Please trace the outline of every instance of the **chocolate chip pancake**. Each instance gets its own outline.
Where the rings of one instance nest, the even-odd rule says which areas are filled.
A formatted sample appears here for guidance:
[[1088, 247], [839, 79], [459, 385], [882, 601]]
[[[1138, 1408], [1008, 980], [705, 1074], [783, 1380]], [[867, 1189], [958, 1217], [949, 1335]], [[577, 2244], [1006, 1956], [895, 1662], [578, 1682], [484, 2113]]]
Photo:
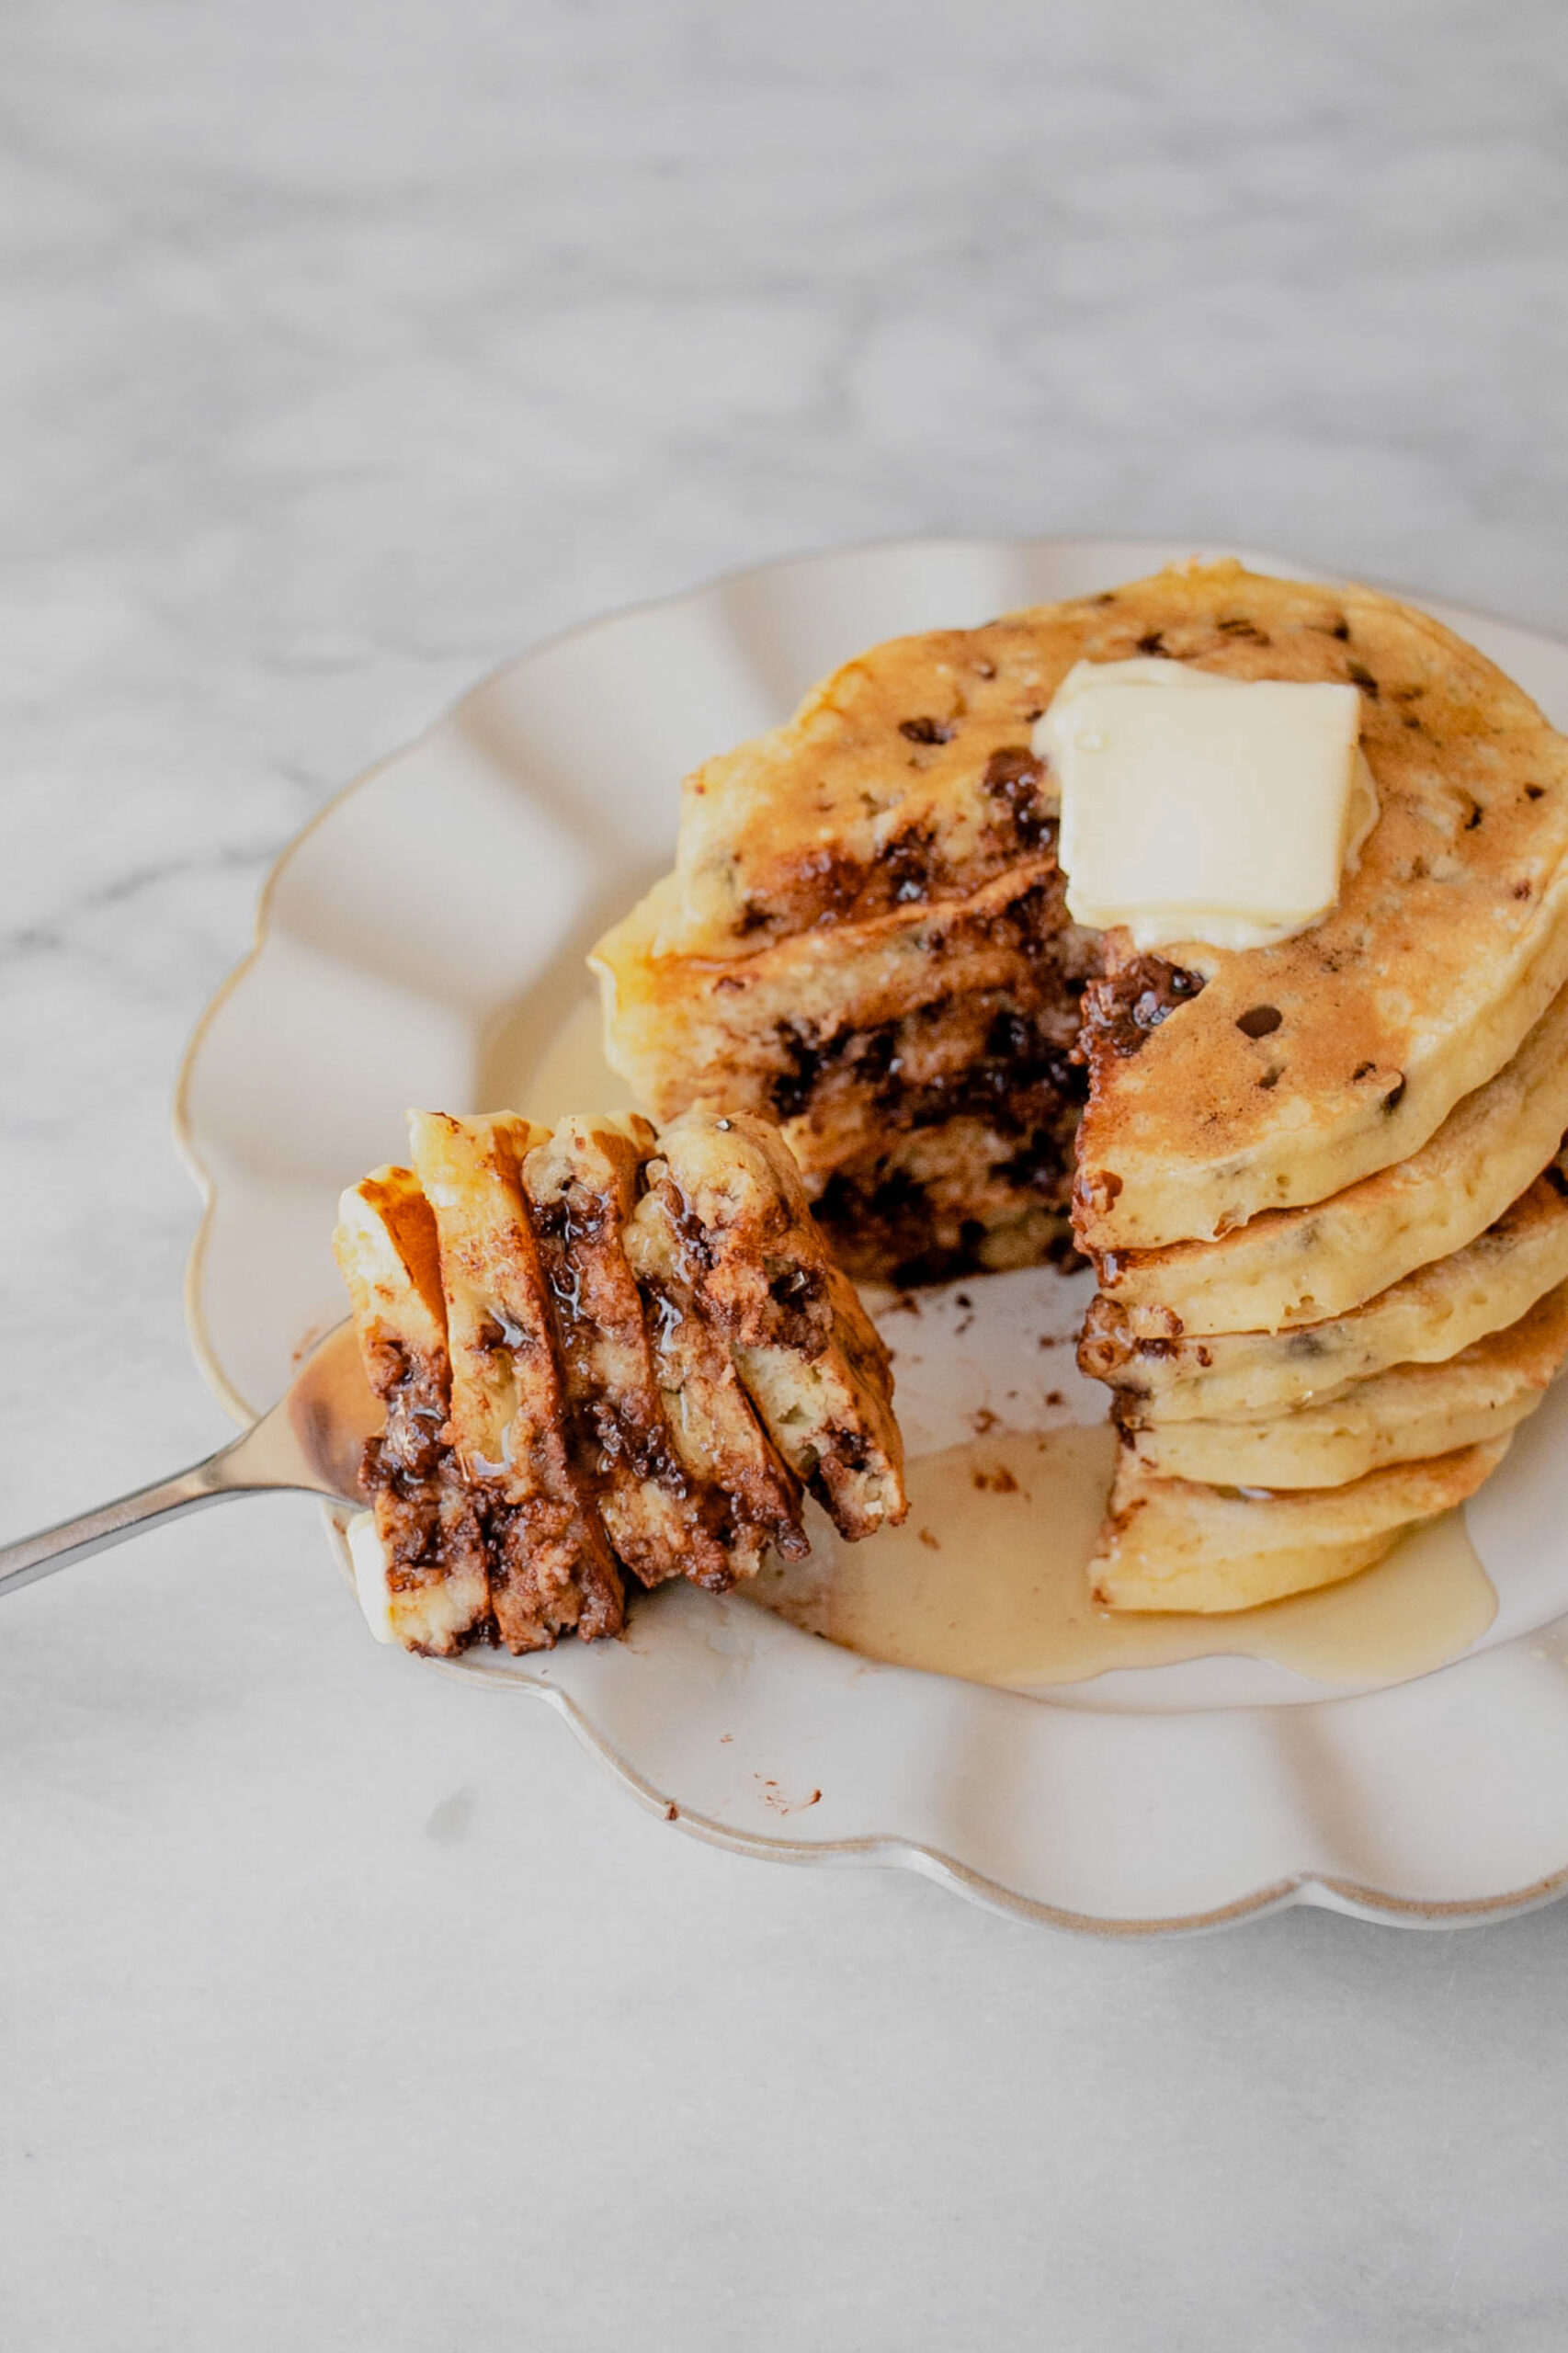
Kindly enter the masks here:
[[1102, 1292], [1127, 1331], [1146, 1337], [1290, 1329], [1350, 1312], [1416, 1268], [1466, 1246], [1497, 1219], [1553, 1157], [1568, 1121], [1568, 996], [1567, 990], [1554, 1001], [1508, 1066], [1459, 1104], [1421, 1150], [1320, 1203], [1265, 1213], [1210, 1244], [1176, 1244], [1159, 1251], [1101, 1254], [1097, 1263]]
[[901, 1452], [887, 1355], [850, 1285], [826, 1258], [790, 1156], [763, 1120], [681, 1122], [663, 1138], [642, 1118], [564, 1120], [552, 1131], [508, 1113], [472, 1119], [412, 1113], [415, 1169], [383, 1168], [344, 1195], [335, 1243], [369, 1380], [388, 1407], [387, 1431], [367, 1449], [362, 1482], [373, 1509], [384, 1631], [409, 1647], [444, 1654], [488, 1638], [519, 1653], [620, 1631], [627, 1575], [646, 1586], [680, 1575], [716, 1591], [756, 1573], [767, 1545], [792, 1558], [809, 1550], [800, 1513], [808, 1488], [851, 1540], [904, 1514]]
[[[1113, 1386], [1128, 1447], [1108, 1538], [1111, 1606], [1236, 1608], [1365, 1565], [1445, 1490], [1405, 1460], [1439, 1455], [1474, 1483], [1556, 1367], [1568, 1224], [1546, 1171], [1568, 1131], [1568, 746], [1517, 687], [1437, 621], [1371, 590], [1267, 579], [1229, 563], [1182, 567], [1097, 597], [880, 645], [828, 677], [784, 727], [708, 763], [686, 782], [676, 868], [597, 947], [610, 1059], [659, 1117], [773, 1115], [841, 1267], [908, 1280], [1085, 1251], [1100, 1281], [1080, 1360]], [[1072, 920], [1059, 863], [1058, 737], [1039, 723], [1073, 665], [1130, 663], [1162, 685], [1165, 664], [1227, 681], [1353, 688], [1359, 697], [1359, 822], [1327, 912], [1266, 947], [1135, 946]], [[1312, 1493], [1337, 1489], [1348, 1500], [1331, 1528]], [[1205, 1587], [1199, 1559], [1209, 1540], [1220, 1568]], [[1256, 1526], [1257, 1572], [1245, 1571], [1246, 1528]]]
[[447, 1317], [435, 1218], [412, 1170], [384, 1167], [343, 1196], [334, 1249], [349, 1294], [367, 1377], [386, 1409], [385, 1433], [368, 1449], [362, 1476], [373, 1506], [386, 1623], [393, 1640], [435, 1655], [460, 1650], [490, 1614], [488, 1550], [478, 1511], [445, 1434], [451, 1402]]
[[[1568, 979], [1568, 749], [1519, 689], [1438, 623], [1371, 591], [1266, 579], [1223, 563], [1172, 571], [1103, 596], [881, 646], [833, 675], [784, 728], [709, 763], [687, 781], [676, 870], [598, 946], [611, 1059], [661, 1119], [687, 1107], [768, 1110], [779, 1120], [835, 1243], [861, 1271], [891, 1272], [899, 1262], [1006, 1264], [1049, 1250], [1059, 1234], [1076, 1125], [1078, 1243], [1097, 1254], [1217, 1237], [1267, 1211], [1321, 1199], [1420, 1150], [1460, 1099], [1495, 1076]], [[1057, 865], [1051, 780], [1029, 745], [1033, 726], [1073, 663], [1161, 656], [1230, 678], [1351, 683], [1363, 697], [1362, 743], [1381, 813], [1332, 912], [1301, 936], [1241, 954], [1193, 949], [1142, 958], [1069, 922]], [[1091, 1074], [1086, 1090], [1073, 1058], [1080, 1028]]]

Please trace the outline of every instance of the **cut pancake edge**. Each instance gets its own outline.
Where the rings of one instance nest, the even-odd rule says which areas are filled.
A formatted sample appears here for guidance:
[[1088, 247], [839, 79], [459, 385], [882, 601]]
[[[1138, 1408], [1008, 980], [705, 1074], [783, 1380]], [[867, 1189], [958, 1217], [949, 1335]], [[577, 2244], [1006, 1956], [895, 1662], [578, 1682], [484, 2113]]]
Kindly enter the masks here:
[[409, 1119], [415, 1171], [436, 1215], [452, 1376], [446, 1436], [487, 1527], [492, 1612], [501, 1640], [515, 1652], [548, 1646], [562, 1632], [580, 1631], [588, 1638], [620, 1631], [625, 1593], [567, 1406], [566, 1379], [554, 1300], [522, 1173], [528, 1154], [548, 1131], [506, 1113], [465, 1120], [416, 1111]]
[[[446, 1310], [434, 1216], [412, 1170], [385, 1166], [343, 1194], [333, 1247], [347, 1288], [367, 1379], [387, 1413], [383, 1432], [367, 1447], [360, 1480], [372, 1506], [369, 1519], [379, 1559], [377, 1631], [406, 1646], [443, 1656], [461, 1648], [491, 1609], [487, 1544], [445, 1434], [451, 1393]], [[356, 1558], [357, 1585], [365, 1598], [368, 1548], [362, 1534]]]
[[[647, 1176], [659, 1139], [640, 1116], [561, 1121], [553, 1131], [505, 1113], [470, 1119], [413, 1113], [414, 1170], [381, 1170], [344, 1194], [335, 1244], [370, 1384], [388, 1407], [388, 1433], [368, 1448], [364, 1476], [385, 1562], [386, 1622], [395, 1640], [441, 1654], [496, 1636], [515, 1651], [548, 1647], [567, 1631], [588, 1639], [619, 1631], [624, 1617], [623, 1568], [646, 1586], [679, 1574], [718, 1590], [756, 1571], [768, 1541], [789, 1555], [807, 1550], [799, 1501], [807, 1480], [849, 1539], [903, 1512], [902, 1460], [885, 1353], [848, 1283], [827, 1284], [812, 1344], [827, 1359], [834, 1427], [789, 1430], [783, 1453], [767, 1426], [788, 1365], [774, 1366], [771, 1387], [746, 1381], [744, 1359], [706, 1308], [692, 1276], [693, 1231], [666, 1217], [662, 1249]], [[785, 1252], [803, 1199], [795, 1177], [793, 1196], [773, 1204], [776, 1246]], [[823, 1256], [808, 1218], [802, 1264]], [[773, 1355], [788, 1359], [791, 1346], [775, 1333]], [[722, 1123], [708, 1148], [723, 1156]]]

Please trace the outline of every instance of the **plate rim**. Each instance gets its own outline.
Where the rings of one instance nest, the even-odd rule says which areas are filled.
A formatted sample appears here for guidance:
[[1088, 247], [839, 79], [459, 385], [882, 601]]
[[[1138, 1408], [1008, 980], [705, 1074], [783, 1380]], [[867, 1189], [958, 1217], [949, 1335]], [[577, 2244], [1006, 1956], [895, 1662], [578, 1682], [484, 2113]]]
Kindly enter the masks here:
[[[989, 1911], [1070, 1933], [1119, 1940], [1197, 1935], [1304, 1904], [1388, 1927], [1446, 1928], [1521, 1915], [1568, 1895], [1568, 1861], [1524, 1884], [1484, 1896], [1436, 1899], [1405, 1896], [1345, 1877], [1308, 1870], [1280, 1876], [1218, 1905], [1186, 1913], [1122, 1916], [1081, 1911], [1024, 1893], [932, 1843], [902, 1832], [876, 1832], [819, 1842], [753, 1831], [684, 1806], [647, 1778], [574, 1695], [521, 1667], [480, 1674], [460, 1662], [425, 1660], [436, 1672], [547, 1701], [577, 1740], [642, 1807], [702, 1842], [764, 1861], [907, 1868]], [[170, 1108], [172, 1142], [199, 1196], [199, 1212], [182, 1274], [182, 1312], [198, 1369], [224, 1411], [243, 1428], [259, 1414], [228, 1379], [207, 1325], [201, 1290], [218, 1198], [218, 1181], [203, 1158], [190, 1110], [195, 1070], [219, 1016], [257, 964], [269, 941], [271, 910], [282, 878], [296, 854], [342, 807], [447, 725], [470, 701], [521, 665], [612, 624], [693, 603], [735, 583], [838, 558], [949, 550], [1107, 550], [1160, 545], [1237, 555], [1244, 563], [1305, 577], [1339, 577], [1334, 571], [1303, 574], [1290, 558], [1203, 537], [1163, 541], [1131, 533], [950, 534], [876, 537], [807, 548], [752, 563], [739, 563], [679, 587], [596, 612], [533, 641], [481, 674], [444, 701], [425, 724], [333, 791], [283, 845], [261, 881], [250, 944], [216, 986], [191, 1030], [178, 1063]], [[1568, 649], [1568, 642], [1533, 623], [1369, 577], [1367, 584], [1417, 605], [1431, 603], [1478, 623], [1518, 629]], [[345, 1560], [345, 1513], [328, 1505], [322, 1516], [341, 1566]]]
[[1070, 1933], [1119, 1941], [1198, 1935], [1305, 1904], [1377, 1925], [1449, 1929], [1543, 1908], [1568, 1894], [1568, 1864], [1520, 1887], [1489, 1897], [1442, 1899], [1405, 1898], [1338, 1875], [1306, 1870], [1286, 1874], [1222, 1904], [1189, 1913], [1122, 1916], [1085, 1912], [1025, 1894], [930, 1843], [899, 1833], [871, 1833], [814, 1843], [743, 1829], [681, 1805], [642, 1773], [597, 1725], [574, 1696], [521, 1671], [477, 1673], [457, 1662], [430, 1659], [421, 1663], [439, 1672], [494, 1690], [524, 1693], [552, 1706], [583, 1748], [611, 1773], [640, 1806], [702, 1842], [759, 1860], [909, 1869], [989, 1911]]

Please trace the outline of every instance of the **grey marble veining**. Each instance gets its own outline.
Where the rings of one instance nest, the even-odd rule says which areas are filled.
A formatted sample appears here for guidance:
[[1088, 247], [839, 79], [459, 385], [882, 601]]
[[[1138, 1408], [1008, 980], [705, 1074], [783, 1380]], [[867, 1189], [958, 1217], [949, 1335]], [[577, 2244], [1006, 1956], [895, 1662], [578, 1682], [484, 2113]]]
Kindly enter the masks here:
[[[184, 1343], [178, 1286], [196, 1203], [165, 1134], [174, 1067], [209, 992], [244, 949], [267, 862], [324, 797], [506, 654], [574, 619], [778, 552], [880, 534], [1095, 531], [1236, 539], [1568, 629], [1568, 38], [1552, 0], [1052, 5], [609, 0], [243, 6], [19, 0], [0, 23], [0, 729], [6, 853], [0, 865], [1, 1397], [7, 1532], [169, 1466], [222, 1434]], [[661, 2347], [1388, 2348], [1558, 2347], [1568, 2329], [1560, 2193], [1568, 2115], [1561, 1993], [1568, 1910], [1466, 1936], [1406, 1937], [1298, 1914], [1192, 1946], [1075, 1945], [987, 1918], [904, 1877], [775, 1871], [702, 1849], [638, 1814], [543, 1714], [523, 1727], [370, 1647], [325, 1568], [309, 1507], [280, 1502], [179, 1528], [13, 1600], [0, 1623], [1, 2335], [18, 2348]], [[524, 1772], [537, 1797], [523, 1836], [497, 1785]]]

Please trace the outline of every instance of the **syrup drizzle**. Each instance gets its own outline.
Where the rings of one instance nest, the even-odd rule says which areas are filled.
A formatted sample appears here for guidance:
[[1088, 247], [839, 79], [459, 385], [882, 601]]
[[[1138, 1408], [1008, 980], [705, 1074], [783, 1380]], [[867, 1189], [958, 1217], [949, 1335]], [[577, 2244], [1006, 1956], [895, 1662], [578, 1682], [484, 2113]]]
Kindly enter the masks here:
[[1085, 1574], [1117, 1452], [1109, 1427], [1065, 1426], [1040, 1432], [999, 1432], [914, 1461], [908, 1467], [911, 1509], [905, 1524], [856, 1546], [827, 1538], [806, 1563], [766, 1564], [755, 1597], [798, 1626], [872, 1658], [1012, 1688], [1035, 1689], [1082, 1681], [1105, 1672], [1233, 1653], [1267, 1660], [1317, 1680], [1339, 1686], [1384, 1685], [1432, 1670], [1466, 1650], [1490, 1625], [1497, 1601], [1457, 1510], [1403, 1540], [1384, 1562], [1346, 1582], [1246, 1611], [1215, 1616], [1113, 1613], [1095, 1608]]

